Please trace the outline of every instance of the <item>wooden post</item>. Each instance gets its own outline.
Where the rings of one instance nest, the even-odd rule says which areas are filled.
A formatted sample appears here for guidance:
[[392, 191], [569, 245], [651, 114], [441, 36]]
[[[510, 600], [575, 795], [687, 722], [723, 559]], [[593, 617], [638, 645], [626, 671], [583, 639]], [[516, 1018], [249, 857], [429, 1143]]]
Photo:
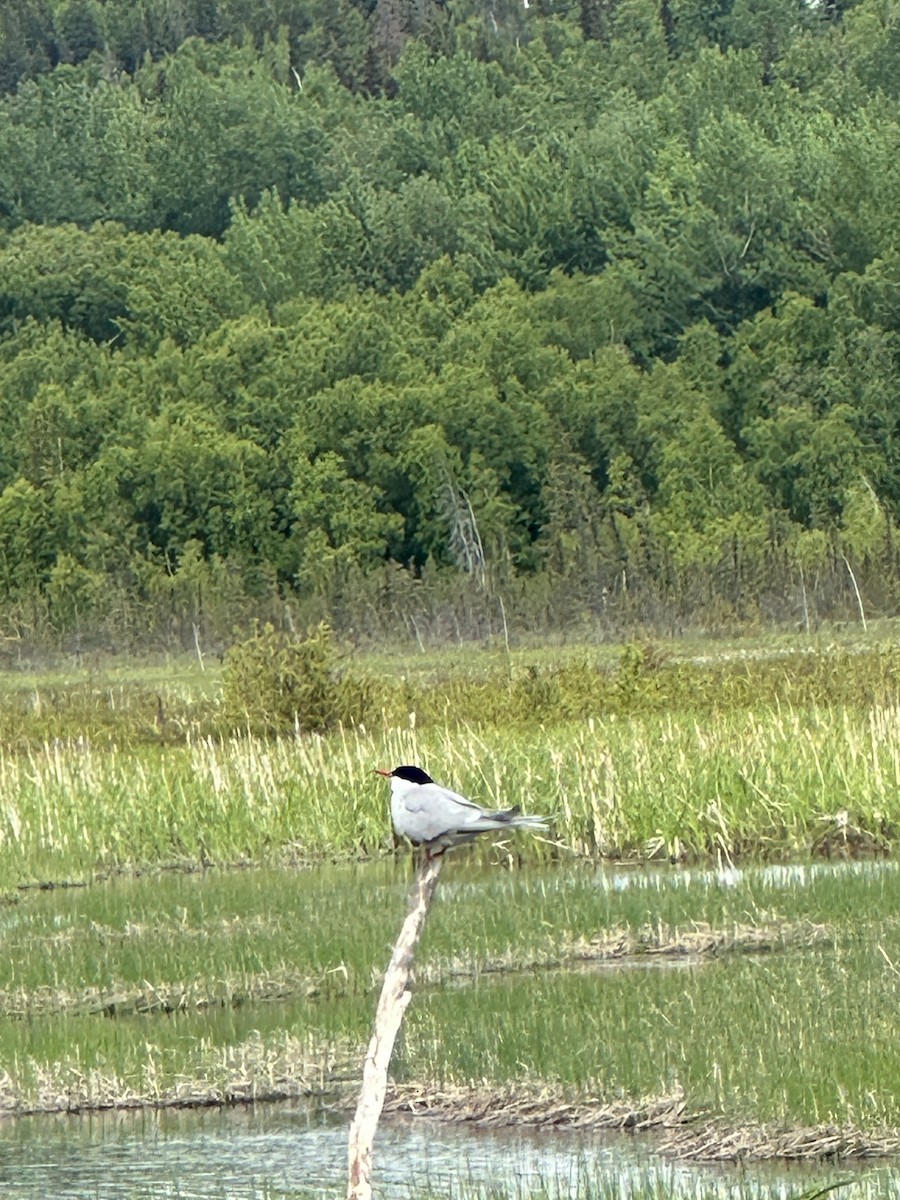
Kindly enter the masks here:
[[375, 1026], [363, 1067], [363, 1080], [355, 1116], [350, 1128], [348, 1152], [349, 1168], [347, 1200], [371, 1200], [372, 1146], [386, 1095], [387, 1076], [395, 1040], [411, 997], [407, 985], [416, 949], [437, 884], [444, 856], [424, 857], [418, 870], [415, 885], [410, 898], [410, 909], [402, 927], [386, 972], [376, 1012]]

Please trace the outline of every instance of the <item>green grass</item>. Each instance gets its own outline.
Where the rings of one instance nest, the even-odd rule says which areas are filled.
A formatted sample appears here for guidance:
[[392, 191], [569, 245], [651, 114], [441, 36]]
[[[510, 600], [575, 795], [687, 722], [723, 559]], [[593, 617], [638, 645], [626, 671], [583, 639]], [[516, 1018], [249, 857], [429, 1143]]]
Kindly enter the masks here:
[[786, 1177], [784, 1173], [761, 1179], [755, 1171], [743, 1176], [736, 1172], [729, 1178], [674, 1169], [670, 1171], [649, 1169], [624, 1176], [610, 1172], [598, 1178], [596, 1173], [587, 1171], [570, 1186], [552, 1181], [537, 1185], [521, 1184], [511, 1189], [492, 1185], [462, 1185], [448, 1193], [439, 1189], [411, 1188], [407, 1194], [408, 1200], [559, 1200], [562, 1195], [568, 1200], [756, 1200], [775, 1195], [787, 1200], [818, 1200], [826, 1194], [838, 1200], [895, 1200], [898, 1190], [891, 1172], [877, 1170], [857, 1175], [836, 1171], [805, 1172]]
[[[573, 1182], [548, 1180], [544, 1183], [517, 1183], [510, 1185], [489, 1185], [463, 1181], [448, 1190], [447, 1185], [412, 1184], [397, 1194], [404, 1200], [560, 1200], [561, 1196], [568, 1200], [758, 1200], [774, 1194], [786, 1200], [818, 1200], [826, 1195], [845, 1200], [896, 1200], [898, 1189], [892, 1171], [874, 1170], [856, 1176], [840, 1170], [809, 1172], [788, 1177], [776, 1176], [760, 1181], [755, 1173], [727, 1180], [708, 1176], [694, 1177], [683, 1171], [669, 1173], [651, 1170], [625, 1177], [610, 1173], [598, 1179], [595, 1173], [585, 1170], [582, 1179]], [[323, 1200], [328, 1194], [320, 1190], [287, 1190], [261, 1182], [253, 1193], [254, 1200]], [[191, 1188], [174, 1183], [163, 1192], [139, 1188], [128, 1191], [123, 1200], [186, 1200], [197, 1193]], [[213, 1200], [229, 1200], [228, 1190], [223, 1186], [221, 1191], [205, 1190], [203, 1194]], [[344, 1195], [343, 1189], [336, 1188], [330, 1195], [336, 1200]]]
[[[409, 863], [386, 863], [297, 871], [272, 869], [114, 879], [84, 888], [26, 893], [21, 901], [0, 911], [0, 930], [5, 952], [0, 958], [0, 994], [47, 994], [47, 1007], [54, 991], [77, 996], [80, 990], [129, 991], [147, 981], [155, 987], [201, 981], [215, 1005], [264, 977], [290, 977], [318, 998], [369, 994], [373, 976], [396, 933], [410, 879]], [[879, 869], [863, 866], [837, 888], [829, 874], [785, 891], [750, 877], [734, 887], [717, 883], [717, 872], [637, 870], [623, 874], [587, 866], [509, 871], [468, 864], [461, 858], [449, 859], [419, 958], [425, 968], [447, 963], [455, 970], [474, 969], [509, 951], [526, 963], [555, 947], [576, 943], [599, 932], [622, 927], [639, 930], [649, 922], [660, 929], [687, 928], [700, 922], [722, 929], [732, 924], [810, 921], [849, 928], [859, 921], [858, 908], [900, 919], [900, 907], [890, 907], [897, 873], [891, 864]], [[197, 989], [193, 1003], [204, 1003], [207, 993]]]
[[857, 1174], [837, 1170], [799, 1173], [787, 1175], [783, 1172], [761, 1177], [756, 1171], [743, 1175], [737, 1172], [730, 1177], [673, 1169], [669, 1171], [650, 1169], [624, 1176], [610, 1172], [598, 1178], [596, 1173], [588, 1171], [571, 1185], [552, 1181], [537, 1185], [521, 1184], [512, 1188], [487, 1185], [462, 1185], [448, 1193], [446, 1189], [410, 1188], [406, 1195], [409, 1200], [559, 1200], [562, 1195], [568, 1200], [755, 1200], [776, 1195], [784, 1200], [818, 1200], [826, 1195], [845, 1200], [895, 1200], [898, 1193], [897, 1182], [891, 1170], [878, 1170]]
[[[683, 871], [634, 872], [627, 877], [593, 869], [486, 870], [457, 861], [448, 863], [419, 955], [425, 986], [418, 987], [394, 1070], [401, 1079], [439, 1085], [556, 1086], [607, 1101], [684, 1089], [690, 1110], [723, 1115], [732, 1121], [836, 1124], [900, 1130], [900, 1059], [892, 1053], [900, 943], [900, 891], [894, 866], [862, 865], [848, 873], [827, 869], [805, 882], [788, 870], [742, 877], [697, 871], [688, 886]], [[40, 998], [23, 1019], [0, 1022], [0, 1059], [5, 1071], [4, 1100], [70, 1093], [84, 1103], [118, 1094], [170, 1096], [180, 1083], [195, 1095], [224, 1096], [290, 1077], [298, 1089], [351, 1085], [371, 1024], [376, 984], [403, 912], [407, 879], [401, 869], [373, 864], [304, 873], [266, 871], [117, 881], [66, 892], [32, 893], [4, 914], [0, 990]], [[829, 928], [825, 942], [761, 955], [730, 954], [691, 969], [639, 968], [482, 974], [480, 969], [499, 958], [524, 961], [612, 928], [758, 925], [812, 920]], [[187, 1011], [139, 1013], [114, 1019], [72, 1005], [63, 1013], [41, 1011], [54, 993], [95, 987], [116, 996], [135, 984], [157, 994], [177, 984], [188, 998]], [[247, 997], [249, 985], [268, 978], [287, 980], [281, 1000], [262, 1003]]]
[[[810, 653], [769, 642], [706, 657], [642, 647], [585, 655], [582, 647], [550, 666], [543, 650], [508, 659], [384, 667], [392, 706], [367, 728], [265, 740], [222, 728], [218, 676], [184, 664], [177, 672], [6, 681], [0, 726], [0, 1108], [96, 1105], [137, 1097], [213, 1099], [351, 1088], [372, 1021], [377, 983], [404, 910], [410, 859], [392, 854], [387, 788], [371, 768], [412, 761], [487, 805], [522, 807], [552, 818], [549, 837], [522, 836], [450, 857], [420, 952], [421, 979], [395, 1063], [398, 1078], [426, 1086], [554, 1088], [603, 1101], [684, 1089], [689, 1108], [739, 1123], [834, 1124], [900, 1132], [900, 1059], [892, 1053], [900, 959], [900, 891], [892, 862], [792, 882], [788, 873], [730, 878], [729, 863], [891, 854], [900, 824], [900, 701], [897, 651], [883, 644]], [[726, 954], [702, 966], [493, 971], [497, 965], [571, 964], [572, 946], [610, 930], [688, 930], [696, 926], [785, 928], [783, 948], [766, 955]], [[791, 933], [804, 921], [825, 928], [824, 937], [803, 946]], [[627, 875], [610, 875], [604, 858], [635, 863]], [[87, 885], [38, 891], [49, 880]]]
[[[845, 631], [811, 639], [771, 635], [730, 641], [676, 642], [636, 642], [623, 647], [600, 644], [541, 645], [506, 652], [469, 646], [427, 653], [359, 654], [348, 650], [339, 656], [339, 669], [360, 682], [350, 690], [362, 702], [368, 726], [404, 724], [413, 711], [420, 727], [530, 727], [597, 715], [626, 717], [668, 713], [717, 714], [786, 704], [798, 708], [835, 705], [857, 707], [897, 700], [900, 653], [896, 650], [895, 623], [885, 623], [867, 635]], [[88, 740], [93, 744], [174, 745], [208, 736], [227, 736], [245, 729], [253, 716], [234, 701], [223, 703], [223, 665], [212, 659], [203, 671], [195, 659], [183, 657], [158, 663], [88, 661], [53, 670], [0, 673], [0, 744], [11, 749], [62, 740]], [[263, 694], [248, 697], [249, 708], [284, 712], [284, 697]], [[286, 731], [294, 730], [294, 716], [286, 720]], [[238, 682], [252, 688], [253, 679]]]
[[254, 738], [202, 739], [185, 746], [126, 749], [63, 741], [0, 757], [0, 889], [31, 882], [88, 879], [94, 872], [146, 865], [326, 860], [377, 855], [391, 848], [386, 786], [372, 774], [373, 767], [418, 761], [439, 779], [491, 806], [516, 804], [551, 818], [551, 838], [518, 837], [509, 852], [539, 861], [576, 856], [627, 858], [780, 857], [793, 854], [890, 851], [900, 823], [900, 707], [887, 703], [862, 710], [836, 707], [755, 709], [702, 718], [687, 714], [599, 717], [545, 728], [433, 729], [402, 728], [266, 741]]
[[539, 861], [576, 856], [628, 858], [768, 857], [825, 852], [890, 852], [900, 824], [900, 652], [887, 643], [800, 650], [774, 642], [765, 647], [680, 658], [668, 647], [633, 646], [617, 651], [581, 649], [549, 669], [535, 649], [508, 666], [417, 668], [382, 683], [386, 708], [356, 730], [263, 739], [235, 731], [225, 721], [218, 676], [185, 663], [173, 665], [168, 678], [157, 669], [0, 681], [0, 890], [35, 882], [89, 879], [94, 873], [164, 864], [306, 861], [379, 855], [391, 847], [385, 788], [371, 774], [373, 766], [419, 760], [438, 778], [497, 807], [515, 803], [552, 817], [554, 840], [518, 839], [511, 852]]
[[[690, 920], [759, 920], [762, 913], [827, 921], [835, 931], [834, 947], [757, 957], [737, 955], [690, 971], [658, 969], [586, 973], [540, 972], [530, 979], [492, 977], [473, 990], [448, 990], [411, 1010], [403, 1061], [407, 1073], [448, 1082], [541, 1080], [634, 1097], [684, 1087], [691, 1108], [757, 1121], [900, 1126], [900, 1059], [893, 1053], [897, 974], [886, 959], [900, 963], [900, 919], [894, 870], [885, 874], [844, 879], [827, 874], [807, 888], [772, 888], [756, 882], [724, 889], [714, 885], [673, 893], [638, 890], [603, 898], [601, 921], [634, 923], [647, 916], [679, 926]], [[536, 919], [553, 918], [543, 899], [537, 903]], [[507, 905], [496, 905], [493, 916], [502, 924]], [[508, 897], [521, 909], [522, 897]]]
[[[529, 982], [507, 981], [491, 984], [475, 997], [452, 991], [439, 1004], [412, 1013], [404, 1058], [406, 1071], [442, 1082], [471, 1083], [485, 1079], [523, 1084], [531, 1079], [601, 1091], [603, 1097], [657, 1095], [683, 1088], [692, 1111], [726, 1114], [731, 1122], [756, 1121], [811, 1125], [836, 1123], [867, 1128], [900, 1128], [897, 1063], [889, 1060], [897, 982], [872, 951], [842, 948], [835, 954], [808, 952], [804, 962], [742, 960], [696, 968], [696, 977], [686, 981], [685, 972], [665, 969], [597, 974], [542, 974]], [[870, 1020], [864, 1029], [857, 1023], [861, 1006]]]

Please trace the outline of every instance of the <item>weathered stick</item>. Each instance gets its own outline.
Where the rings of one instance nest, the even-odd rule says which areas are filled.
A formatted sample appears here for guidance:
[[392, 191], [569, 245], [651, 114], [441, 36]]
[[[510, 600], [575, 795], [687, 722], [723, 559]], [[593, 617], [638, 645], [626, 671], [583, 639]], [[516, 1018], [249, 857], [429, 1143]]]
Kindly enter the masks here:
[[854, 590], [859, 610], [862, 624], [864, 632], [867, 632], [867, 622], [861, 595], [857, 580], [847, 556], [842, 554], [842, 557], [849, 573]]
[[424, 857], [419, 868], [410, 901], [410, 910], [404, 922], [387, 969], [376, 1013], [375, 1026], [363, 1067], [363, 1081], [355, 1116], [349, 1134], [349, 1174], [347, 1200], [371, 1200], [372, 1146], [386, 1095], [387, 1075], [395, 1040], [411, 997], [407, 985], [416, 949], [437, 884], [444, 856]]

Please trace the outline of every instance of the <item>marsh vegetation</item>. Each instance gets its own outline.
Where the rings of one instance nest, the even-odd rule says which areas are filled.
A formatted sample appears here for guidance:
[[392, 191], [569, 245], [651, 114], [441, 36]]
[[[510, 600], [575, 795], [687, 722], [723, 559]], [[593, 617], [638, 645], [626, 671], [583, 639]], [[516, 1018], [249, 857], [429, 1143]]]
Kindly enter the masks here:
[[680, 1158], [866, 1159], [900, 1151], [900, 1059], [891, 1051], [900, 963], [900, 891], [892, 848], [900, 813], [899, 708], [894, 648], [885, 638], [858, 645], [735, 647], [638, 646], [564, 653], [551, 666], [542, 652], [398, 666], [386, 660], [343, 663], [395, 700], [367, 724], [312, 731], [252, 732], [222, 704], [220, 677], [182, 667], [163, 677], [100, 673], [5, 679], [0, 930], [0, 1109], [7, 1114], [224, 1105], [257, 1100], [301, 1100], [342, 1115], [352, 1103], [377, 988], [411, 877], [409, 856], [395, 850], [373, 765], [418, 760], [487, 804], [517, 800], [552, 817], [546, 838], [510, 839], [452, 856], [420, 951], [416, 995], [395, 1064], [390, 1110], [487, 1127], [652, 1130], [656, 1148]]
[[[552, 837], [515, 845], [514, 856], [547, 863], [587, 857], [629, 861], [776, 858], [793, 854], [889, 854], [900, 822], [900, 654], [888, 639], [860, 645], [826, 643], [754, 653], [680, 654], [658, 644], [631, 645], [617, 652], [581, 650], [553, 666], [542, 653], [430, 657], [418, 670], [349, 660], [324, 677], [346, 692], [355, 679], [367, 701], [359, 725], [317, 720], [310, 731], [303, 696], [287, 709], [276, 685], [255, 695], [251, 714], [269, 713], [260, 734], [249, 716], [223, 703], [220, 677], [182, 666], [171, 679], [78, 671], [41, 679], [6, 675], [0, 778], [1, 887], [91, 879], [96, 873], [139, 869], [379, 858], [393, 849], [382, 793], [372, 779], [372, 766], [409, 761], [431, 763], [433, 773], [491, 806], [503, 807], [512, 797], [552, 816]], [[315, 713], [328, 710], [317, 694]]]

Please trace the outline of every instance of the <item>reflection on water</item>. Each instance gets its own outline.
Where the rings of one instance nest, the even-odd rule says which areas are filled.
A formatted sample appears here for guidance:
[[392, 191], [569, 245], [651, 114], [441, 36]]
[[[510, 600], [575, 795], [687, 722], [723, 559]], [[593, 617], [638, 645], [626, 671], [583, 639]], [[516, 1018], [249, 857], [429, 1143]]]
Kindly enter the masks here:
[[631, 890], [680, 890], [694, 888], [733, 888], [745, 883], [757, 883], [773, 890], [803, 888], [823, 878], [845, 878], [874, 879], [900, 872], [900, 863], [892, 860], [853, 861], [775, 864], [742, 868], [731, 866], [708, 868], [664, 867], [657, 869], [644, 867], [634, 868], [611, 867], [595, 873], [594, 883], [601, 891], [620, 892]]
[[900, 863], [888, 860], [777, 864], [743, 868], [725, 866], [714, 869], [673, 868], [660, 870], [646, 869], [625, 870], [613, 869], [597, 875], [597, 886], [604, 891], [620, 892], [632, 889], [732, 888], [748, 882], [756, 882], [772, 890], [802, 888], [819, 879], [834, 877], [872, 879], [886, 875], [896, 875], [900, 867]]
[[[570, 871], [548, 870], [532, 872], [531, 879], [541, 874], [548, 890], [561, 891], [567, 888], [583, 888], [587, 881], [600, 892], [621, 893], [632, 891], [681, 891], [691, 889], [730, 889], [746, 884], [755, 884], [774, 890], [803, 889], [824, 878], [872, 880], [900, 875], [900, 861], [885, 859], [752, 865], [743, 868], [725, 865], [716, 868], [642, 864], [637, 866], [605, 865], [598, 868], [584, 865]], [[477, 896], [483, 893], [491, 877], [488, 873], [469, 870], [469, 875], [441, 881], [441, 896]]]
[[[6, 1200], [114, 1200], [178, 1197], [188, 1200], [275, 1200], [287, 1193], [315, 1197], [340, 1197], [346, 1176], [346, 1123], [295, 1103], [229, 1109], [120, 1113], [75, 1117], [37, 1117], [6, 1120], [0, 1126], [0, 1194]], [[660, 1160], [642, 1139], [554, 1132], [486, 1131], [446, 1125], [424, 1118], [384, 1122], [376, 1146], [377, 1194], [385, 1200], [402, 1195], [463, 1196], [469, 1187], [477, 1193], [523, 1197], [536, 1191], [549, 1197], [665, 1198], [792, 1196], [834, 1177], [822, 1170], [765, 1169], [755, 1174], [685, 1167]], [[883, 1200], [900, 1198], [900, 1185], [889, 1170], [841, 1173], [855, 1178], [852, 1196]]]

